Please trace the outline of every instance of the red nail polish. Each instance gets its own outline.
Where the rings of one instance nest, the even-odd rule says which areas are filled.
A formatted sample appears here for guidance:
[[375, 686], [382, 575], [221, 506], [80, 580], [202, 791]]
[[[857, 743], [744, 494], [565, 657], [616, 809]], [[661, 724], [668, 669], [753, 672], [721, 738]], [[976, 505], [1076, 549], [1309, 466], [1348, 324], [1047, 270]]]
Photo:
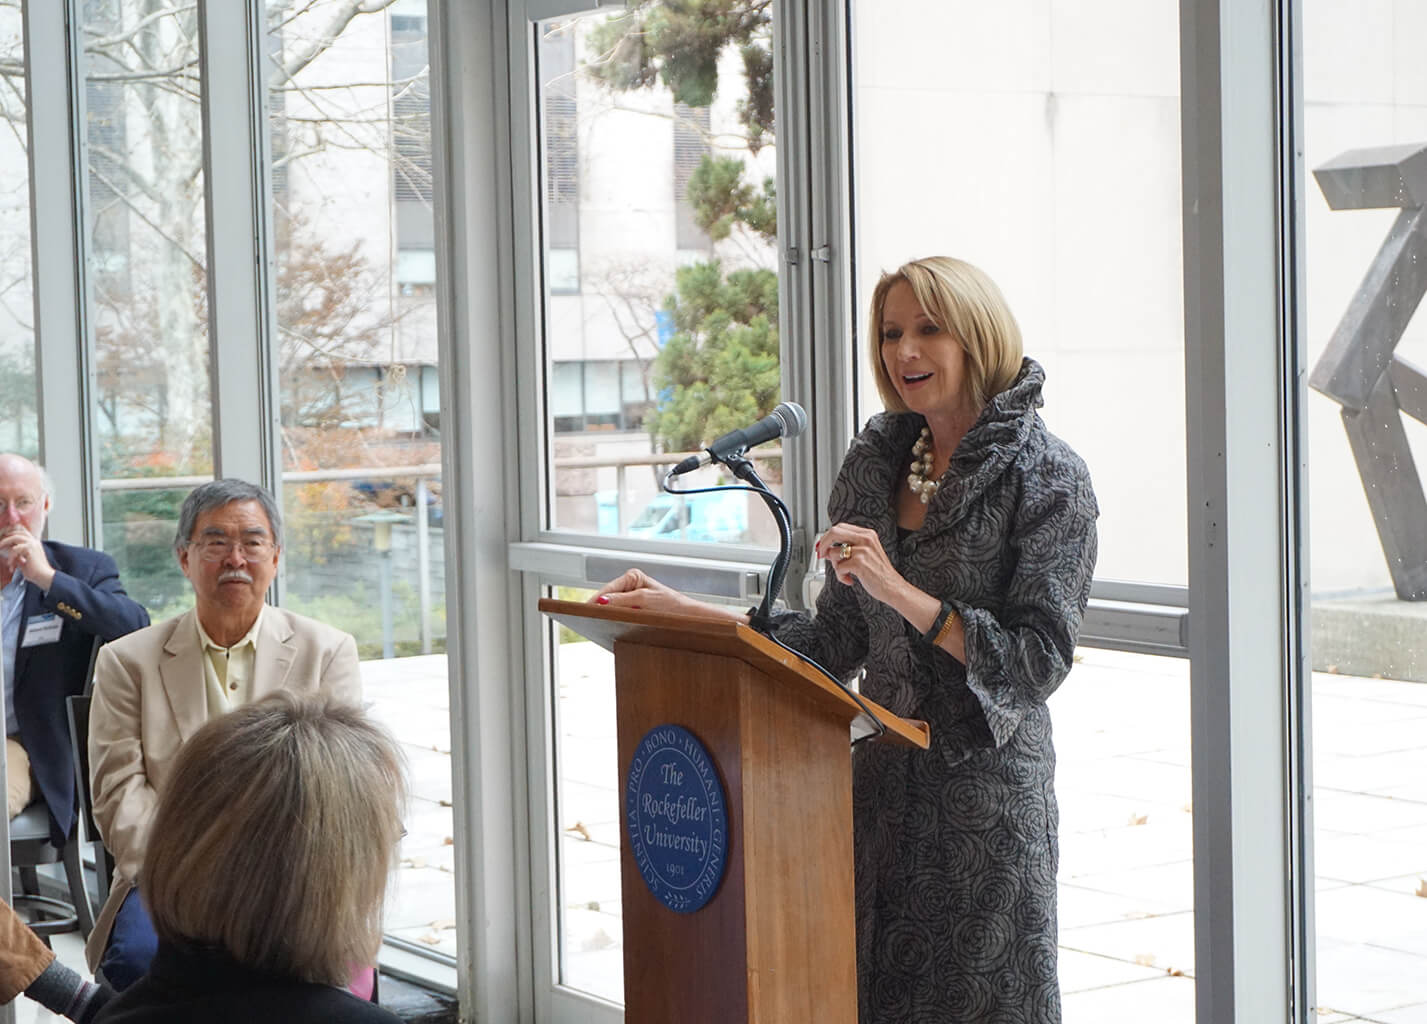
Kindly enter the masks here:
[[609, 602], [608, 596], [604, 595], [600, 595], [597, 599], [597, 603], [601, 605], [607, 605]]

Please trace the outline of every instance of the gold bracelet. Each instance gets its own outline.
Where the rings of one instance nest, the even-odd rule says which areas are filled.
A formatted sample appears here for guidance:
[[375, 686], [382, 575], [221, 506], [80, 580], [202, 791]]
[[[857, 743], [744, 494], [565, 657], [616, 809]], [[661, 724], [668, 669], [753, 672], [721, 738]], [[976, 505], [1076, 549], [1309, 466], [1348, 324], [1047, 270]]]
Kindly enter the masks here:
[[933, 641], [934, 646], [941, 646], [942, 642], [947, 639], [950, 635], [953, 624], [960, 618], [959, 614], [953, 610], [946, 617], [938, 632], [937, 632]]

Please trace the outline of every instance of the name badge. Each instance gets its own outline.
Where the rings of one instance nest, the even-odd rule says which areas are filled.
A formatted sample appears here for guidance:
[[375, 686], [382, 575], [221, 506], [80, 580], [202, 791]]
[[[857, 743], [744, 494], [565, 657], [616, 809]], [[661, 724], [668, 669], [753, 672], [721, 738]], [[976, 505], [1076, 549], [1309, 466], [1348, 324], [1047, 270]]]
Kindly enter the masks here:
[[59, 640], [63, 625], [63, 621], [58, 614], [51, 613], [43, 615], [32, 617], [27, 622], [21, 647], [25, 648], [54, 643]]

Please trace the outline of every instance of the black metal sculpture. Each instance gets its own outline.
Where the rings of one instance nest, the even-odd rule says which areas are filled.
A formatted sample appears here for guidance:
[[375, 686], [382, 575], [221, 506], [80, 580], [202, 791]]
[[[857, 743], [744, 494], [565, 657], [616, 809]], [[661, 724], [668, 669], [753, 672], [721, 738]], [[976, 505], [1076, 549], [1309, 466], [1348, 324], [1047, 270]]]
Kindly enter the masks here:
[[1404, 600], [1427, 600], [1427, 499], [1409, 446], [1402, 414], [1427, 424], [1427, 375], [1394, 352], [1427, 289], [1427, 144], [1417, 144], [1350, 150], [1316, 169], [1313, 174], [1331, 209], [1401, 208], [1400, 212], [1308, 380], [1311, 387], [1341, 404], [1341, 415], [1398, 597]]

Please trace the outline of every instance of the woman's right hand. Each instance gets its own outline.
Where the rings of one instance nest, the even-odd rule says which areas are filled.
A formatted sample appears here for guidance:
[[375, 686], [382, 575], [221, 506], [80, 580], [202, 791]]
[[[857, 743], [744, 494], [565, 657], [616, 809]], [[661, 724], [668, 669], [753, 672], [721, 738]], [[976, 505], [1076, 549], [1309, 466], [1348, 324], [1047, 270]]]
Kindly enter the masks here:
[[746, 615], [732, 610], [708, 604], [686, 596], [654, 579], [640, 569], [632, 568], [599, 590], [588, 602], [615, 608], [639, 609], [707, 617], [729, 618], [746, 622]]

